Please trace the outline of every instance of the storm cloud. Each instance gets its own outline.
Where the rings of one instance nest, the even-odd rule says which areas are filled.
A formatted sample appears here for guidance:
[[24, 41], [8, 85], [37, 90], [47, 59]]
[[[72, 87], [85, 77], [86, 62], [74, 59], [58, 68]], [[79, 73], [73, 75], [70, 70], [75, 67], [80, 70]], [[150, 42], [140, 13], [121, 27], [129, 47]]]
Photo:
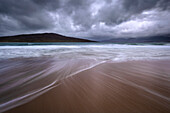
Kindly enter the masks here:
[[97, 40], [104, 40], [108, 38], [123, 37], [137, 37], [150, 36], [164, 34], [168, 34], [170, 30], [170, 0], [0, 0], [0, 36], [13, 35], [27, 33], [36, 33], [51, 32], [69, 36], [87, 38], [91, 38]]

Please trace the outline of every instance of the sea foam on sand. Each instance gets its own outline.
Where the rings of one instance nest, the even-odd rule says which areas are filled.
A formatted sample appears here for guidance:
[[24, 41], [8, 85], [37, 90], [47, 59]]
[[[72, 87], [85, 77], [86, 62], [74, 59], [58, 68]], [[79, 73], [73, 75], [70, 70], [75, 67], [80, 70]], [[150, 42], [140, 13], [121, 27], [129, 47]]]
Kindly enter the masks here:
[[[170, 110], [169, 106], [170, 102], [170, 83], [169, 85], [170, 77], [169, 72], [170, 64], [170, 60], [137, 61], [130, 61], [126, 62], [114, 63], [111, 61], [103, 62], [99, 62], [95, 60], [84, 59], [65, 61], [59, 61], [46, 58], [38, 59], [25, 59], [19, 60], [14, 59], [11, 61], [5, 61], [12, 64], [13, 60], [22, 67], [9, 67], [10, 71], [4, 67], [4, 79], [6, 74], [8, 76], [6, 80], [11, 86], [4, 83], [4, 88], [0, 88], [5, 92], [1, 94], [1, 112], [6, 111], [6, 113], [18, 113], [22, 112], [27, 113], [59, 113], [57, 112], [66, 113], [84, 113], [88, 112], [93, 113], [110, 113], [114, 112], [121, 113], [134, 113], [138, 112], [145, 113], [151, 112], [158, 113], [168, 113]], [[30, 95], [16, 101], [15, 102], [15, 98], [23, 97], [23, 95]], [[36, 74], [34, 73], [39, 73], [31, 79], [29, 77]], [[17, 76], [13, 78], [10, 78], [10, 74]], [[40, 72], [45, 69], [46, 71]], [[19, 80], [22, 83], [18, 83]], [[23, 79], [26, 81], [21, 80], [19, 79]], [[10, 69], [14, 68], [14, 70]], [[5, 73], [5, 71], [9, 73]], [[32, 95], [28, 94], [32, 93]]]

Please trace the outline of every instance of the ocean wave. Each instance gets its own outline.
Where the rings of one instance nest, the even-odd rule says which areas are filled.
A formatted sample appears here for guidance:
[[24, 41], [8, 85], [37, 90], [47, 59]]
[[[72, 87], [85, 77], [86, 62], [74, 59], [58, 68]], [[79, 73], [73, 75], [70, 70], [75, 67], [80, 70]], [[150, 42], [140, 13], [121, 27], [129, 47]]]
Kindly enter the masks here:
[[111, 60], [115, 61], [120, 59], [121, 60], [126, 60], [132, 59], [130, 60], [143, 59], [162, 59], [170, 57], [170, 46], [168, 45], [142, 45], [131, 45], [111, 44], [91, 44], [77, 45], [77, 42], [76, 44], [72, 44], [68, 45], [69, 44], [63, 45], [44, 45], [24, 46], [0, 46], [0, 59], [5, 59], [22, 57], [26, 58], [33, 57], [55, 57], [62, 60], [66, 59], [83, 58], [91, 59], [106, 60]]

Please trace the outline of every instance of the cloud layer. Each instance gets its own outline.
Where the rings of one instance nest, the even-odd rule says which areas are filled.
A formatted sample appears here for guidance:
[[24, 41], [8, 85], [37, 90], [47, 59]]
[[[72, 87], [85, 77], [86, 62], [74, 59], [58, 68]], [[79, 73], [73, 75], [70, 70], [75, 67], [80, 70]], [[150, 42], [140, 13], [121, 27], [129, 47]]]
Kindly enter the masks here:
[[8, 35], [12, 35], [24, 33], [50, 32], [59, 33], [65, 35], [86, 38], [92, 38], [96, 40], [103, 40], [111, 38], [120, 37], [137, 37], [150, 36], [169, 33], [170, 29], [170, 0], [0, 0], [0, 36]]

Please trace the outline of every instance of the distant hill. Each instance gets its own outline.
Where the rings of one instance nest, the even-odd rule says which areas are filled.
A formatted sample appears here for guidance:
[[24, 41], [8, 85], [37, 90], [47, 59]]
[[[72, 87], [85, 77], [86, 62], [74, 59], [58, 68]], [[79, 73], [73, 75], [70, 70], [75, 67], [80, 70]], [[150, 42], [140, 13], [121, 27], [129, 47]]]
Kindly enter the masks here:
[[153, 43], [166, 42], [170, 42], [170, 34], [166, 35], [158, 36], [145, 37], [131, 38], [116, 38], [108, 40], [104, 40], [101, 42], [105, 42], [120, 43]]
[[0, 42], [96, 42], [94, 41], [83, 39], [76, 38], [64, 36], [58, 34], [52, 33], [44, 33], [42, 34], [27, 34], [12, 36], [0, 37]]

